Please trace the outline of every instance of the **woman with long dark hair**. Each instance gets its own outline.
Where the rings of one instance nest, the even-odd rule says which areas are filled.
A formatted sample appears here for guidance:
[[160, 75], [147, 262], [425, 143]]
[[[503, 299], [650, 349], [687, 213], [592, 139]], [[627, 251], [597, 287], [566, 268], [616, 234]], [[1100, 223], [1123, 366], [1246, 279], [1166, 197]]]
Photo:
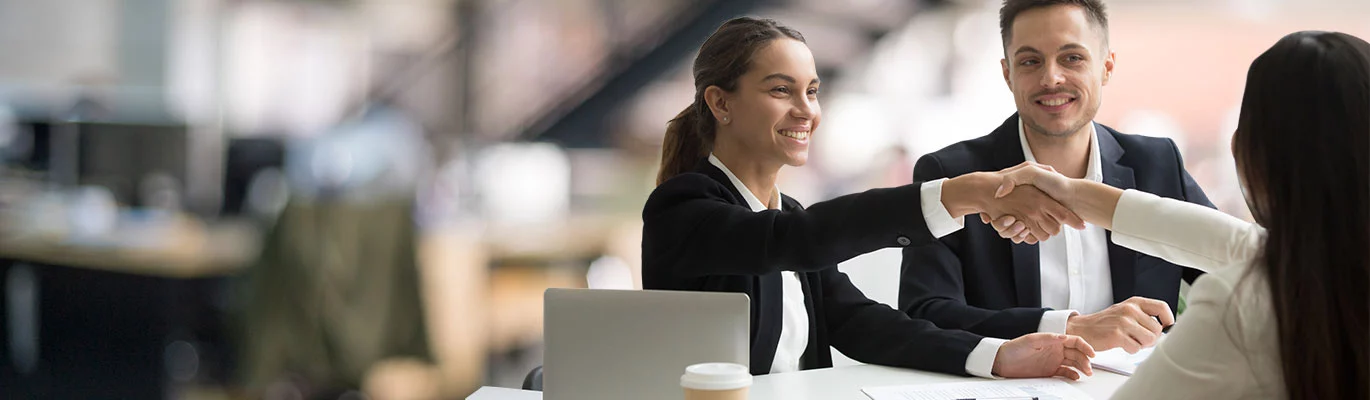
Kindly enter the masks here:
[[[1196, 282], [1189, 294], [1188, 309], [1172, 331], [1113, 398], [1203, 398], [1370, 399], [1370, 219], [1370, 43], [1343, 33], [1306, 31], [1285, 36], [1250, 66], [1237, 129], [1231, 145], [1256, 225], [1210, 209], [1130, 190], [1125, 192], [1089, 181], [1071, 180], [1041, 167], [1022, 168], [1006, 176], [1000, 195], [1012, 191], [1015, 185], [1031, 184], [1051, 195], [1088, 221], [1112, 230], [1115, 243], [1183, 265], [1214, 271]], [[1002, 236], [1021, 239], [1023, 227], [995, 222]]]
[[1091, 371], [1086, 358], [1094, 352], [1077, 336], [1040, 333], [1005, 341], [960, 331], [944, 330], [865, 297], [835, 265], [841, 261], [885, 247], [907, 246], [936, 240], [924, 221], [921, 202], [940, 201], [957, 217], [983, 211], [1017, 216], [1043, 237], [1058, 230], [1061, 223], [1080, 225], [1078, 218], [1039, 192], [1036, 202], [997, 202], [991, 197], [1002, 176], [985, 172], [899, 188], [871, 190], [815, 204], [807, 209], [780, 193], [775, 183], [782, 166], [803, 166], [822, 115], [817, 100], [820, 85], [812, 55], [799, 32], [766, 19], [738, 18], [726, 22], [704, 42], [693, 64], [696, 91], [693, 103], [668, 124], [658, 185], [644, 206], [643, 282], [646, 289], [741, 292], [751, 297], [751, 372], [755, 375], [831, 366], [830, 345], [858, 361], [965, 375], [1020, 377], [1066, 376], [1073, 379]]

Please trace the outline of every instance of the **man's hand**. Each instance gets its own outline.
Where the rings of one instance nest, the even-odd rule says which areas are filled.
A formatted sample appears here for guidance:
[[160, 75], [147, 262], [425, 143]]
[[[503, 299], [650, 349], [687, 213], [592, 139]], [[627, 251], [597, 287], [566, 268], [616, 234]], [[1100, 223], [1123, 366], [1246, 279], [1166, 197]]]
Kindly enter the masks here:
[[[1025, 242], [1033, 244], [1060, 233], [1062, 224], [1083, 229], [1084, 220], [1051, 197], [1034, 187], [1029, 186], [1018, 188], [1005, 196], [987, 201], [981, 213], [982, 222], [990, 223], [986, 219], [998, 219], [1001, 223], [1007, 222], [1007, 228], [1012, 228], [1015, 223], [1021, 225], [1022, 230], [1018, 233], [1016, 242]], [[1000, 225], [992, 224], [998, 231]], [[1005, 232], [1000, 230], [1000, 235], [1004, 236]]]
[[1032, 333], [1006, 342], [998, 350], [992, 369], [994, 375], [1007, 378], [1029, 378], [1059, 376], [1074, 380], [1080, 379], [1082, 371], [1085, 375], [1092, 375], [1092, 368], [1089, 359], [1096, 355], [1089, 343], [1077, 336], [1046, 333]]
[[1014, 243], [1023, 243], [1032, 240], [1031, 244], [1045, 240], [1045, 238], [1039, 239], [1034, 236], [1027, 229], [1025, 224], [1011, 215], [1005, 215], [996, 219], [991, 217], [985, 213], [981, 213], [980, 216], [982, 222], [994, 228], [1002, 238], [1009, 239]]
[[1071, 316], [1067, 323], [1067, 334], [1080, 336], [1100, 351], [1120, 347], [1129, 353], [1135, 353], [1146, 347], [1153, 346], [1160, 337], [1165, 326], [1173, 325], [1174, 321], [1171, 311], [1167, 303], [1157, 300], [1140, 297], [1133, 297], [1094, 314]]
[[1022, 229], [1032, 236], [1026, 240], [1035, 243], [1058, 233], [1062, 224], [1083, 228], [1083, 220], [1060, 203], [1035, 188], [1030, 187], [1013, 190], [1001, 197], [996, 198], [995, 191], [1010, 181], [1009, 174], [1016, 170], [1035, 167], [1030, 164], [1023, 164], [1012, 168], [996, 172], [979, 172], [962, 175], [943, 182], [942, 202], [953, 218], [960, 218], [965, 215], [978, 213], [982, 215], [982, 220], [1012, 216], [1012, 220], [1022, 224]]
[[[1055, 171], [1051, 166], [1029, 162], [1025, 162], [1014, 167], [998, 172], [1002, 184], [996, 189], [995, 198], [999, 200], [1010, 199], [1017, 192], [1027, 190], [1041, 192], [1064, 205], [1072, 194], [1069, 179]], [[1030, 221], [1024, 221], [1011, 214], [1003, 215], [982, 212], [980, 216], [983, 223], [990, 225], [1004, 238], [1009, 239], [1016, 243], [1026, 242], [1031, 244], [1047, 239], [1037, 235], [1030, 227]], [[1061, 222], [1081, 230], [1083, 221], [1078, 225], [1068, 221]], [[1079, 216], [1072, 211], [1071, 216], [1079, 220]]]

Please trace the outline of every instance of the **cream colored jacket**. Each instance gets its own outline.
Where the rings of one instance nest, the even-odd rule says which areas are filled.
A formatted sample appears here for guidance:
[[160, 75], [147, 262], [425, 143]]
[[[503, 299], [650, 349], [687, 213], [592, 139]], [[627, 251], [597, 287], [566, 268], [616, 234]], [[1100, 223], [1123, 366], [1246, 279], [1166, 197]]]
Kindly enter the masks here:
[[1155, 351], [1114, 395], [1113, 399], [1251, 399], [1284, 398], [1284, 388], [1278, 353], [1276, 324], [1270, 302], [1271, 295], [1264, 276], [1253, 264], [1263, 249], [1265, 230], [1259, 226], [1206, 207], [1128, 189], [1119, 201], [1114, 215], [1112, 241], [1117, 244], [1180, 265], [1204, 270], [1209, 273], [1195, 281], [1187, 297], [1187, 309]]

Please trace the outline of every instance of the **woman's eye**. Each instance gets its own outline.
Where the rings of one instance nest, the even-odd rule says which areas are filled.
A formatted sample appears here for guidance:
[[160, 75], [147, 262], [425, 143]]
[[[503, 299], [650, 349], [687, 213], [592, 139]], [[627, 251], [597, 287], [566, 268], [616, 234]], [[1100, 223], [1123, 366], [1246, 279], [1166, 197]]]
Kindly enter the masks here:
[[783, 87], [777, 87], [773, 89], [772, 88], [772, 92], [780, 94], [789, 94], [789, 89], [786, 87], [781, 86]]

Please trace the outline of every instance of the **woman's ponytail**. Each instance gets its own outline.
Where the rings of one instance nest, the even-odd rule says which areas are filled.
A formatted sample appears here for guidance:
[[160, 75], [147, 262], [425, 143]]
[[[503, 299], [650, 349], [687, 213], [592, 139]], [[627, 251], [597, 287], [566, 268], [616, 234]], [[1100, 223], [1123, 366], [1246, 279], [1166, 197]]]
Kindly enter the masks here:
[[704, 128], [698, 102], [692, 104], [668, 122], [662, 148], [661, 164], [657, 179], [658, 185], [679, 174], [693, 170], [700, 159], [706, 156], [711, 143], [706, 143]]

